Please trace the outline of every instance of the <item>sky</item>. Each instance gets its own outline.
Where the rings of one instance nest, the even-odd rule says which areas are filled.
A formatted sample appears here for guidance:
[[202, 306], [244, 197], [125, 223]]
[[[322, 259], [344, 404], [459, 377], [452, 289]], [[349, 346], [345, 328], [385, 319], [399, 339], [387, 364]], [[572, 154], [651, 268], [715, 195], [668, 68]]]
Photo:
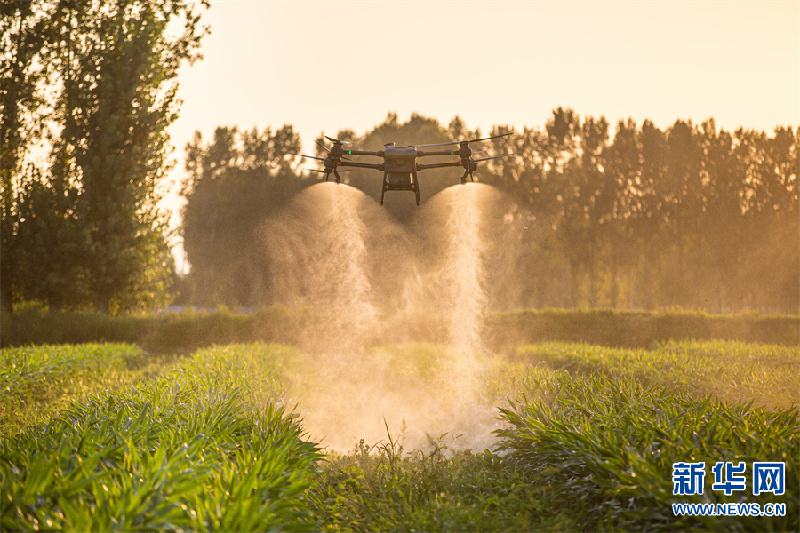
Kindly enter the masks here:
[[[444, 126], [458, 114], [471, 130], [479, 126], [485, 134], [495, 124], [542, 128], [556, 107], [570, 107], [580, 115], [605, 116], [611, 124], [631, 116], [639, 123], [648, 118], [663, 129], [680, 119], [700, 122], [712, 116], [720, 129], [734, 130], [741, 126], [770, 132], [778, 125], [800, 126], [800, 0], [779, 2], [535, 1], [493, 2], [372, 1], [348, 2], [322, 1], [213, 0], [203, 19], [212, 29], [202, 43], [203, 60], [181, 70], [179, 96], [183, 100], [180, 117], [170, 128], [177, 163], [172, 180], [181, 179], [185, 146], [197, 130], [208, 140], [217, 126], [277, 128], [290, 123], [300, 134], [307, 153], [313, 153], [313, 138], [323, 131], [331, 136], [345, 127], [362, 134], [384, 121], [388, 112], [396, 112], [400, 121], [406, 121], [413, 112], [438, 119]], [[172, 193], [164, 204], [177, 211], [179, 201]]]

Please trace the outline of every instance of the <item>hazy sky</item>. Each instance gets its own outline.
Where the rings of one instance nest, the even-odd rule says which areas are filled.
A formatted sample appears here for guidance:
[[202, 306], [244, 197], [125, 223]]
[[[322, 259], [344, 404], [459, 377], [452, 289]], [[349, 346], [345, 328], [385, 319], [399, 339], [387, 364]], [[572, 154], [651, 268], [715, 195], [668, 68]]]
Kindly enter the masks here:
[[471, 129], [479, 126], [485, 133], [495, 124], [542, 127], [555, 107], [572, 107], [579, 115], [605, 116], [612, 124], [629, 116], [640, 122], [647, 117], [664, 129], [679, 118], [699, 122], [712, 115], [727, 130], [743, 127], [771, 131], [776, 125], [800, 125], [800, 1], [770, 2], [603, 2], [527, 1], [505, 2], [331, 2], [229, 1], [215, 0], [204, 19], [213, 29], [203, 42], [204, 59], [180, 73], [182, 112], [171, 131], [178, 161], [175, 176], [182, 175], [184, 147], [196, 129], [208, 139], [217, 125], [236, 125], [246, 128], [293, 124], [309, 151], [315, 134], [349, 128], [360, 134], [385, 120], [388, 111], [395, 111], [403, 122], [414, 112], [435, 118], [445, 125], [458, 113]]
[[208, 134], [218, 125], [259, 126], [293, 124], [307, 142], [321, 130], [332, 133], [347, 126], [361, 133], [382, 121], [391, 109], [404, 121], [413, 110], [446, 123], [457, 113], [472, 127], [490, 128], [492, 124], [542, 126], [555, 106], [573, 107], [579, 114], [604, 115], [613, 123], [628, 116], [652, 119], [663, 128], [680, 118], [698, 121], [713, 115], [722, 128], [746, 127], [771, 130], [777, 125], [798, 124], [800, 116], [800, 2], [331, 2], [215, 1], [205, 17], [213, 30], [203, 43], [204, 60], [181, 72], [181, 96], [184, 102], [180, 119], [172, 128], [175, 143], [181, 150], [195, 129]]

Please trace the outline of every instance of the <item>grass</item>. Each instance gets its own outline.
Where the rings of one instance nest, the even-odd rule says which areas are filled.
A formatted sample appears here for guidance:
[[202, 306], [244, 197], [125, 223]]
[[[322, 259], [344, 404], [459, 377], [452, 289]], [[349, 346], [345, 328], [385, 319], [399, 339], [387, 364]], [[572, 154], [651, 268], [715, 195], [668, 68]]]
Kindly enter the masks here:
[[[223, 309], [212, 312], [184, 312], [180, 314], [108, 316], [99, 313], [59, 312], [28, 308], [0, 317], [0, 346], [5, 347], [39, 344], [78, 344], [94, 342], [136, 343], [149, 351], [162, 353], [191, 352], [202, 347], [232, 343], [271, 342], [310, 345], [318, 344], [321, 331], [330, 326], [330, 318], [322, 311], [309, 308], [295, 309], [274, 306], [262, 308], [252, 314], [236, 314]], [[688, 339], [720, 339], [794, 346], [800, 345], [800, 315], [765, 315], [753, 313], [715, 315], [693, 312], [633, 312], [627, 311], [546, 309], [487, 314], [485, 343], [498, 352], [517, 345], [546, 341], [581, 342], [604, 346], [645, 347], [661, 341]], [[448, 316], [426, 314], [386, 327], [375, 324], [375, 330], [371, 332], [376, 344], [391, 342], [449, 342]]]
[[[541, 484], [554, 487], [560, 506], [573, 509], [578, 529], [672, 530], [679, 529], [765, 530], [778, 531], [797, 530], [800, 513], [800, 473], [797, 462], [800, 452], [800, 429], [797, 406], [775, 412], [745, 404], [725, 404], [710, 399], [700, 400], [662, 388], [646, 387], [633, 378], [603, 375], [577, 375], [560, 371], [534, 384], [527, 397], [502, 411], [502, 417], [513, 426], [500, 432], [508, 461], [525, 469]], [[719, 461], [780, 461], [786, 463], [786, 495], [779, 499], [787, 503], [787, 517], [681, 518], [672, 516], [670, 503], [685, 501], [696, 503], [744, 503], [777, 501], [774, 495], [754, 497], [746, 491], [729, 496], [706, 489], [703, 496], [673, 497], [672, 463], [705, 461], [707, 465]]]
[[522, 469], [508, 468], [503, 459], [489, 451], [476, 455], [464, 450], [449, 450], [443, 439], [432, 443], [429, 450], [405, 452], [400, 441], [392, 437], [387, 428], [387, 440], [371, 445], [362, 442], [348, 455], [330, 455], [315, 482], [311, 494], [312, 507], [321, 524], [321, 531], [521, 531], [571, 525], [565, 513], [548, 514], [542, 506], [539, 489], [531, 483]]
[[202, 352], [160, 378], [74, 402], [45, 423], [0, 440], [0, 479], [4, 491], [0, 506], [3, 530], [194, 530], [248, 531], [253, 530], [277, 530], [294, 531], [314, 529], [315, 521], [303, 499], [320, 457], [314, 444], [302, 440], [302, 430], [291, 414], [267, 399], [281, 393], [269, 386], [278, 382], [280, 362], [291, 356], [291, 350], [263, 346], [252, 349], [237, 347]]
[[119, 343], [138, 344], [151, 352], [160, 353], [190, 352], [202, 347], [223, 344], [252, 342], [256, 341], [269, 342], [297, 343], [311, 328], [312, 314], [309, 309], [289, 309], [278, 306], [263, 307], [253, 314], [232, 313], [224, 308], [216, 311], [196, 313], [190, 310], [179, 314], [170, 313], [158, 315], [152, 314], [111, 316], [106, 314], [87, 312], [61, 312], [35, 308], [28, 308], [0, 318], [0, 346], [5, 347], [46, 344], [50, 345], [96, 343]]
[[156, 357], [149, 356], [137, 346], [128, 344], [88, 344], [84, 345], [36, 346], [5, 349], [0, 352], [0, 433], [13, 434], [28, 426], [40, 423], [72, 401], [105, 390], [113, 390], [155, 377], [167, 371], [174, 365], [177, 358], [168, 356]]
[[[480, 370], [474, 401], [501, 407], [500, 447], [478, 453], [463, 449], [458, 435], [433, 435], [422, 449], [405, 449], [403, 433], [386, 427], [386, 439], [372, 443], [360, 442], [351, 453], [322, 453], [307, 437], [289, 399], [315, 387], [314, 360], [295, 347], [263, 344], [236, 344], [203, 348], [186, 357], [157, 358], [130, 344], [63, 346], [5, 349], [0, 359], [4, 427], [0, 440], [1, 530], [287, 530], [357, 531], [684, 530], [800, 530], [800, 493], [797, 349], [727, 341], [687, 341], [656, 344], [649, 349], [626, 349], [553, 342], [517, 347], [506, 357], [483, 355], [465, 360]], [[708, 466], [703, 497], [673, 497], [671, 473], [674, 461], [743, 461], [786, 461], [786, 496], [725, 495], [709, 489], [713, 476]], [[359, 363], [396, 377], [392, 385], [401, 388], [427, 383], [443, 397], [457, 390], [447, 380], [455, 358], [446, 346], [434, 344], [395, 344], [372, 347]], [[786, 502], [787, 517], [674, 517], [670, 505], [675, 502], [740, 502]]]
[[595, 310], [546, 309], [542, 310], [522, 310], [493, 314], [488, 317], [489, 335], [488, 344], [498, 350], [521, 344], [549, 341], [583, 342], [595, 345], [626, 347], [647, 347], [662, 341], [695, 339], [710, 340], [719, 339], [729, 341], [737, 340], [745, 342], [797, 346], [800, 342], [800, 315], [769, 315], [754, 313], [743, 313], [723, 315], [678, 311], [650, 312]]
[[511, 360], [532, 364], [541, 363], [551, 368], [591, 374], [600, 373], [630, 376], [646, 385], [665, 387], [698, 398], [709, 396], [728, 402], [749, 402], [774, 408], [783, 408], [797, 404], [800, 387], [800, 348], [784, 346], [752, 344], [735, 341], [692, 341], [660, 343], [651, 349], [632, 349], [612, 348], [572, 343], [557, 343], [553, 342], [515, 348], [511, 355]]

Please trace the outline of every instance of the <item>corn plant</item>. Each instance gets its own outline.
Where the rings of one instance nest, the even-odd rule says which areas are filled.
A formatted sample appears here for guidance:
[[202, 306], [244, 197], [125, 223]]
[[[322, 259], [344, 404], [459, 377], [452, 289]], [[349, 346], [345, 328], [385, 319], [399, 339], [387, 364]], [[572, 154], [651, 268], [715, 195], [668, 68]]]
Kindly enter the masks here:
[[630, 375], [646, 385], [663, 386], [701, 398], [711, 395], [723, 401], [738, 402], [754, 400], [756, 404], [776, 408], [784, 408], [797, 404], [800, 387], [800, 351], [797, 347], [751, 344], [734, 341], [683, 341], [659, 343], [648, 349], [627, 349], [571, 343], [547, 343], [518, 347], [511, 353], [515, 361], [543, 364], [551, 368], [590, 373], [612, 373]]
[[[665, 388], [647, 388], [633, 378], [606, 374], [586, 375], [557, 371], [547, 379], [531, 380], [528, 396], [500, 411], [502, 416], [512, 427], [497, 432], [503, 440], [501, 448], [509, 453], [508, 459], [536, 475], [539, 483], [556, 488], [565, 505], [573, 506], [583, 528], [615, 527], [640, 529], [710, 527], [732, 530], [744, 529], [797, 530], [800, 441], [797, 407], [772, 411], [746, 404], [725, 404], [709, 398], [698, 400]], [[671, 473], [673, 463], [696, 461], [780, 461], [786, 463], [786, 488], [787, 517], [714, 517], [680, 518], [672, 516], [670, 504], [675, 502]], [[746, 494], [730, 496], [711, 491], [707, 487], [701, 501], [711, 503], [739, 502], [764, 502], [765, 498]]]
[[32, 424], [42, 421], [69, 402], [106, 389], [110, 390], [161, 374], [171, 367], [174, 357], [150, 357], [137, 346], [125, 344], [88, 344], [73, 346], [68, 345], [24, 347], [0, 350], [0, 432], [13, 433]]
[[249, 357], [236, 358], [247, 351], [245, 346], [215, 353], [202, 353], [169, 375], [128, 388], [91, 396], [88, 400], [75, 402], [44, 424], [0, 439], [0, 480], [3, 496], [0, 505], [2, 530], [66, 529], [71, 530], [209, 530], [242, 531], [277, 530], [293, 531], [315, 529], [316, 523], [304, 500], [319, 454], [315, 444], [304, 441], [299, 421], [279, 406], [255, 396], [253, 386], [267, 375], [247, 371], [247, 364], [260, 360], [270, 363], [270, 348], [254, 346]]

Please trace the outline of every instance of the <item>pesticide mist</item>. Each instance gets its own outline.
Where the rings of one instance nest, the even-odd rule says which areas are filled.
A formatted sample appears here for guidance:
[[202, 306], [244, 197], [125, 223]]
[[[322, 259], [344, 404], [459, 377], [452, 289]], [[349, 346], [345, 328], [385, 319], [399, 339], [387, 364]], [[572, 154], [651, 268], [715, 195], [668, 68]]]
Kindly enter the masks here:
[[[373, 200], [355, 188], [323, 182], [304, 190], [283, 213], [266, 222], [263, 233], [270, 273], [277, 289], [276, 300], [293, 307], [309, 307], [322, 317], [318, 326], [303, 334], [304, 363], [293, 377], [293, 402], [297, 404], [310, 437], [335, 450], [352, 450], [360, 438], [371, 444], [387, 438], [387, 430], [395, 438], [401, 437], [407, 449], [420, 448], [446, 434], [454, 447], [481, 449], [491, 446], [497, 421], [482, 378], [490, 363], [483, 342], [483, 323], [489, 300], [488, 270], [497, 270], [497, 261], [508, 261], [496, 249], [506, 229], [496, 214], [504, 202], [501, 193], [484, 184], [457, 185], [444, 190], [418, 209], [411, 224], [401, 225]], [[447, 340], [428, 344], [411, 341], [421, 335]]]

